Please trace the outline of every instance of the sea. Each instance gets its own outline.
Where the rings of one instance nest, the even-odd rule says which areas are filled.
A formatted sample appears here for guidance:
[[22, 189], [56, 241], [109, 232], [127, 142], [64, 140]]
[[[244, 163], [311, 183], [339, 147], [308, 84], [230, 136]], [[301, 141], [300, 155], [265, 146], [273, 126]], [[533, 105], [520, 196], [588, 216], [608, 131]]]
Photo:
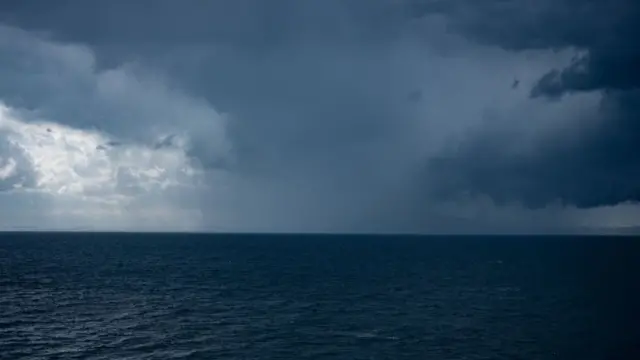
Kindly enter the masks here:
[[162, 234], [92, 233], [0, 233], [0, 359], [427, 359], [503, 359], [640, 360], [640, 239], [631, 237], [477, 236], [407, 236]]

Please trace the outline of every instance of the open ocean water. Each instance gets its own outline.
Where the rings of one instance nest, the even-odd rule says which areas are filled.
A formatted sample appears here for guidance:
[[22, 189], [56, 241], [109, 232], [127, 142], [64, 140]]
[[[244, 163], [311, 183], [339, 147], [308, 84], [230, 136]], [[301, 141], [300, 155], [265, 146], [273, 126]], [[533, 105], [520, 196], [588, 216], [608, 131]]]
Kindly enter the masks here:
[[576, 237], [463, 237], [212, 235], [62, 233], [0, 233], [0, 359], [573, 359], [640, 359], [640, 240], [632, 238]]

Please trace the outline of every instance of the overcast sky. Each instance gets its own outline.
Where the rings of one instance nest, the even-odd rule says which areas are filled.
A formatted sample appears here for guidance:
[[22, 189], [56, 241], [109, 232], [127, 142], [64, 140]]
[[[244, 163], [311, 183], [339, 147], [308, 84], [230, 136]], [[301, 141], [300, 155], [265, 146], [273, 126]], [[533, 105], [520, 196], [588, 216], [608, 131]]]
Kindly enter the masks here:
[[63, 1], [7, 0], [0, 2], [0, 229], [184, 230], [188, 231], [502, 232], [590, 231], [640, 225], [640, 211], [634, 203], [640, 199], [640, 70], [640, 49], [635, 38], [640, 22], [640, 3], [632, 0], [186, 0], [69, 0]]

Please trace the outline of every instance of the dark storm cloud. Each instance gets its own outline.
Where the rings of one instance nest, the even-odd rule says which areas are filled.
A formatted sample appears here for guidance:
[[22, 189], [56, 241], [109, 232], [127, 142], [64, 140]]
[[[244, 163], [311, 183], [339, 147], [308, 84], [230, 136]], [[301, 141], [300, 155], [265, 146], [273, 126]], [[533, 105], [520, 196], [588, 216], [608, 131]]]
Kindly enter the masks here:
[[217, 0], [204, 1], [188, 0], [178, 2], [171, 0], [141, 0], [137, 1], [115, 0], [106, 2], [97, 0], [72, 0], [52, 2], [43, 2], [36, 0], [6, 1], [0, 5], [1, 20], [9, 24], [34, 30], [51, 31], [57, 38], [108, 46], [121, 46], [129, 44], [156, 46], [166, 46], [190, 44], [212, 44], [263, 49], [303, 41], [336, 43], [355, 39], [364, 40], [378, 37], [385, 33], [391, 33], [398, 20], [402, 20], [402, 8], [387, 0], [350, 1], [336, 0], [321, 1], [275, 0], [239, 0], [235, 1]]
[[[404, 119], [408, 101], [407, 94], [416, 90], [411, 71], [402, 68], [411, 61], [402, 55], [406, 50], [395, 45], [403, 14], [387, 0], [354, 1], [241, 0], [237, 1], [175, 1], [171, 0], [103, 1], [72, 0], [61, 2], [27, 1], [2, 3], [4, 21], [28, 30], [47, 32], [51, 38], [88, 44], [96, 53], [96, 66], [108, 68], [122, 62], [139, 61], [167, 72], [175, 84], [195, 96], [204, 98], [217, 109], [232, 114], [229, 130], [241, 161], [239, 166], [267, 168], [280, 166], [279, 162], [307, 167], [309, 162], [336, 169], [348, 167], [339, 163], [351, 154], [380, 148], [379, 143], [406, 130]], [[204, 164], [215, 164], [217, 160], [207, 158], [206, 147], [198, 146], [193, 152], [198, 152]], [[91, 118], [81, 108], [73, 118]], [[123, 121], [122, 126], [129, 127], [134, 121]], [[34, 102], [38, 102], [35, 95], [27, 94]], [[372, 153], [371, 160], [381, 155]], [[33, 89], [25, 84], [25, 92]]]
[[571, 65], [563, 69], [556, 69], [543, 76], [531, 92], [535, 96], [558, 96], [568, 92], [606, 89], [629, 90], [637, 88], [640, 84], [640, 72], [637, 65], [640, 61], [640, 50], [636, 38], [640, 25], [640, 3], [633, 0], [540, 0], [536, 1], [520, 0], [456, 0], [442, 1], [412, 0], [411, 13], [415, 18], [435, 12], [446, 14], [451, 20], [452, 27], [466, 36], [486, 44], [497, 45], [509, 50], [518, 51], [534, 49], [550, 49], [573, 48], [585, 51], [580, 55], [576, 55]]
[[[394, 64], [386, 38], [391, 37], [395, 17], [384, 9], [390, 8], [387, 0], [374, 0], [365, 2], [276, 0], [202, 1], [189, 0], [177, 2], [172, 0], [110, 1], [71, 0], [62, 2], [26, 1], [2, 2], [0, 20], [24, 29], [49, 33], [50, 38], [89, 44], [97, 55], [95, 60], [98, 67], [140, 60], [163, 69], [192, 93], [205, 98], [219, 110], [232, 112], [238, 120], [233, 131], [241, 132], [240, 142], [250, 138], [257, 141], [268, 132], [275, 136], [283, 136], [281, 144], [297, 142], [312, 133], [315, 139], [341, 142], [340, 136], [359, 136], [363, 121], [372, 122], [389, 116], [387, 106], [391, 99], [402, 99], [412, 88], [397, 88], [395, 83], [407, 80], [392, 73]], [[32, 100], [39, 94], [27, 94]], [[36, 92], [25, 84], [26, 91]], [[84, 113], [75, 118], [88, 118]], [[307, 138], [307, 145], [314, 147]]]
[[[518, 134], [503, 134], [503, 123], [482, 122], [480, 131], [468, 130], [466, 140], [430, 164], [425, 182], [416, 173], [450, 133], [479, 122], [490, 102], [526, 102], [517, 96], [532, 82], [519, 76], [547, 71], [545, 59], [518, 74], [512, 70], [529, 60], [477, 44], [497, 45], [512, 52], [569, 47], [596, 48], [591, 39], [609, 26], [621, 11], [600, 4], [575, 10], [573, 1], [521, 1], [317, 0], [238, 0], [234, 1], [158, 0], [75, 0], [57, 1], [23, 0], [0, 2], [0, 22], [67, 44], [85, 44], [87, 49], [67, 45], [59, 70], [39, 56], [0, 55], [0, 61], [8, 61], [7, 80], [0, 84], [1, 97], [11, 106], [51, 110], [52, 120], [76, 126], [100, 125], [101, 131], [136, 140], [157, 122], [173, 125], [180, 123], [199, 139], [188, 152], [209, 168], [225, 168], [248, 184], [234, 178], [225, 196], [232, 205], [213, 204], [241, 225], [249, 217], [290, 229], [307, 229], [322, 223], [326, 228], [358, 219], [362, 229], [376, 229], [473, 228], [467, 221], [441, 217], [433, 209], [441, 206], [433, 198], [448, 200], [466, 192], [491, 195], [496, 201], [520, 201], [541, 206], [559, 199], [584, 205], [617, 202], [594, 199], [590, 190], [621, 179], [617, 174], [623, 167], [611, 166], [603, 155], [599, 170], [610, 174], [592, 181], [582, 189], [572, 189], [577, 173], [589, 180], [594, 168], [587, 159], [599, 149], [616, 144], [619, 159], [624, 147], [615, 139], [618, 133], [608, 126], [595, 137], [576, 142], [535, 143], [537, 150], [516, 156], [504, 150], [518, 145]], [[206, 139], [210, 129], [203, 124], [218, 111], [229, 115], [223, 131], [233, 145], [234, 164], [221, 164], [217, 149]], [[534, 87], [544, 94], [558, 94], [578, 89], [568, 80], [557, 81], [553, 71]], [[60, 73], [66, 87], [38, 76], [34, 85], [25, 74], [34, 68], [48, 75]], [[162, 141], [181, 131], [178, 126], [150, 143], [156, 147], [171, 146], [172, 141]], [[144, 80], [154, 80], [155, 70], [171, 79], [158, 90]], [[526, 104], [521, 117], [526, 120], [542, 118], [537, 109]], [[604, 17], [597, 26], [579, 18], [599, 14]], [[447, 25], [477, 43], [473, 44], [448, 33]], [[631, 188], [617, 191], [613, 199], [629, 198]], [[541, 125], [518, 121], [526, 131]], [[615, 100], [607, 106], [622, 111], [622, 102]], [[88, 100], [86, 107], [78, 106], [76, 99]], [[602, 111], [620, 123], [613, 111]], [[597, 43], [605, 43], [610, 36], [602, 35]], [[216, 203], [203, 195], [203, 202]]]
[[431, 182], [436, 184], [431, 190], [441, 196], [459, 196], [464, 193], [488, 194], [499, 202], [522, 201], [531, 206], [541, 206], [555, 202], [585, 207], [640, 201], [640, 119], [640, 50], [636, 34], [640, 32], [640, 2], [629, 0], [456, 1], [445, 2], [424, 2], [414, 8], [414, 16], [420, 16], [421, 11], [436, 11], [448, 14], [454, 29], [484, 44], [495, 45], [515, 52], [536, 49], [575, 49], [578, 53], [567, 67], [555, 69], [542, 76], [531, 89], [531, 97], [563, 102], [564, 97], [589, 92], [599, 92], [602, 96], [600, 112], [585, 116], [583, 128], [591, 126], [589, 117], [598, 117], [596, 127], [587, 135], [579, 131], [567, 134], [565, 139], [558, 139], [553, 143], [540, 143], [536, 152], [525, 155], [514, 155], [511, 151], [511, 144], [496, 132], [481, 131], [455, 151], [447, 153], [430, 163]]
[[[12, 54], [6, 54], [7, 72], [17, 75], [0, 87], [1, 95], [10, 106], [47, 110], [48, 119], [78, 127], [99, 125], [99, 129], [126, 139], [145, 138], [134, 134], [153, 128], [154, 122], [183, 123], [182, 129], [161, 135], [168, 136], [181, 130], [206, 138], [207, 127], [193, 129], [188, 123], [193, 114], [186, 111], [174, 114], [173, 105], [158, 107], [163, 104], [149, 90], [138, 71], [154, 74], [156, 70], [170, 78], [167, 93], [174, 96], [173, 87], [189, 95], [188, 108], [198, 99], [229, 116], [225, 132], [233, 143], [234, 163], [221, 165], [214, 146], [204, 140], [192, 145], [188, 152], [208, 169], [221, 167], [242, 178], [234, 180], [223, 200], [203, 199], [211, 207], [220, 207], [225, 216], [237, 215], [236, 223], [284, 224], [279, 228], [303, 229], [307, 226], [329, 226], [350, 221], [345, 219], [359, 215], [386, 187], [398, 186], [397, 168], [405, 166], [405, 154], [413, 144], [405, 135], [410, 134], [411, 101], [406, 97], [418, 87], [414, 80], [415, 62], [407, 54], [411, 49], [397, 41], [398, 13], [387, 11], [389, 2], [384, 0], [362, 2], [277, 0], [203, 1], [84, 1], [44, 2], [27, 0], [18, 2], [3, 2], [1, 20], [13, 27], [40, 32], [57, 43], [86, 45], [90, 58], [82, 77], [76, 80], [77, 66], [64, 59], [62, 80], [66, 83], [71, 79], [71, 92], [54, 80], [27, 82], [30, 64]], [[48, 61], [28, 53], [27, 60]], [[152, 99], [140, 105], [146, 93]], [[73, 55], [81, 53], [78, 48], [71, 47]], [[210, 188], [220, 188], [213, 179]], [[9, 49], [22, 52], [17, 46]]]

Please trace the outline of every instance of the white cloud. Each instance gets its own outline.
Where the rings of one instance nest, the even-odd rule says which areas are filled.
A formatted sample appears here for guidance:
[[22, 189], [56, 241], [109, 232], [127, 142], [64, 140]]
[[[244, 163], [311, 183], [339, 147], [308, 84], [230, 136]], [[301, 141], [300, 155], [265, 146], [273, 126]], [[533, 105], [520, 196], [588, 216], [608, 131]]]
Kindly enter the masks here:
[[[132, 63], [109, 69], [97, 69], [94, 52], [84, 45], [61, 43], [18, 29], [0, 25], [0, 119], [0, 228], [26, 227], [43, 228], [155, 229], [196, 230], [203, 226], [201, 202], [204, 175], [199, 163], [206, 161], [230, 161], [232, 150], [226, 133], [227, 119], [203, 100], [192, 97], [171, 86], [160, 74]], [[195, 147], [207, 152], [192, 153]]]
[[0, 180], [6, 180], [12, 177], [16, 174], [16, 162], [13, 158], [9, 158], [6, 160], [0, 158], [0, 163], [1, 161], [4, 165], [0, 168]]
[[[192, 217], [198, 215], [197, 210], [180, 208], [182, 204], [173, 203], [167, 193], [197, 191], [202, 174], [186, 155], [184, 148], [174, 147], [156, 149], [139, 144], [108, 145], [113, 142], [108, 135], [93, 131], [81, 130], [50, 122], [24, 122], [6, 106], [0, 104], [0, 130], [4, 141], [14, 149], [19, 150], [20, 157], [15, 157], [10, 154], [3, 154], [4, 164], [0, 169], [0, 180], [5, 181], [16, 176], [18, 164], [29, 172], [30, 178], [24, 177], [13, 182], [11, 191], [35, 194], [47, 200], [46, 213], [53, 218], [71, 224], [70, 218], [75, 219], [76, 223], [92, 227], [117, 227], [127, 223], [141, 227], [146, 227], [139, 222], [152, 222], [145, 226], [169, 227], [179, 225], [174, 222], [190, 221], [189, 226], [196, 226]], [[44, 211], [40, 208], [33, 211]]]

